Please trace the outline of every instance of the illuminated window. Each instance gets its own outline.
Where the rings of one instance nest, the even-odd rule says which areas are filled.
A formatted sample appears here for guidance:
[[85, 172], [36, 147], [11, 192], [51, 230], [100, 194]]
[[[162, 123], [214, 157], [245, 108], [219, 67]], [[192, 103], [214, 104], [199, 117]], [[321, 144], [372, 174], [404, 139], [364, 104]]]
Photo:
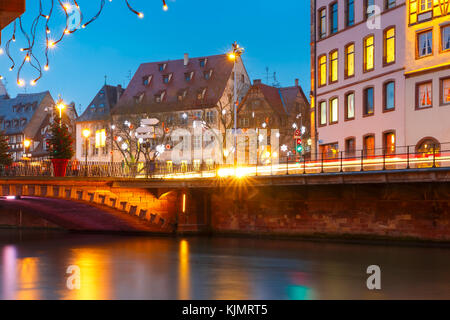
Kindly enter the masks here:
[[391, 110], [395, 109], [395, 83], [392, 81], [391, 81], [384, 84], [384, 110], [388, 111]]
[[185, 160], [181, 161], [181, 171], [183, 172], [187, 172], [188, 166], [187, 162], [188, 161]]
[[364, 91], [364, 97], [363, 114], [367, 116], [368, 115], [373, 115], [374, 113], [374, 88], [372, 87], [368, 88], [367, 87]]
[[432, 10], [432, 8], [433, 0], [420, 0], [420, 3], [419, 8], [420, 12], [423, 12]]
[[346, 77], [350, 77], [354, 75], [355, 69], [354, 70], [355, 58], [355, 48], [354, 44], [350, 44], [346, 46], [345, 51], [345, 73]]
[[326, 125], [327, 123], [327, 106], [325, 101], [321, 101], [319, 106], [320, 110], [319, 117], [320, 115], [319, 122], [320, 120], [320, 125]]
[[395, 50], [396, 52], [395, 43], [395, 28], [393, 27], [388, 29], [387, 29], [384, 34], [384, 61], [387, 65], [388, 64], [395, 62]]
[[338, 5], [336, 1], [335, 3], [331, 4], [330, 7], [330, 33], [332, 34], [337, 32], [338, 30]]
[[322, 158], [327, 159], [333, 159], [338, 157], [339, 153], [339, 147], [337, 143], [333, 143], [329, 144], [321, 145], [319, 147]]
[[370, 36], [365, 39], [364, 40], [364, 69], [365, 71], [369, 71], [374, 69], [374, 36]]
[[354, 11], [354, 0], [346, 0], [346, 26], [348, 27], [354, 25], [355, 20]]
[[355, 117], [355, 96], [354, 92], [352, 92], [347, 94], [346, 93], [345, 104], [345, 117], [347, 120], [354, 119]]
[[450, 104], [450, 78], [445, 79], [441, 80], [441, 98], [442, 96], [441, 103], [444, 104]]
[[95, 137], [95, 148], [99, 148], [107, 146], [106, 145], [106, 130], [104, 129], [100, 130], [96, 130]]
[[384, 139], [383, 144], [384, 142], [385, 153], [389, 155], [390, 154], [395, 154], [396, 144], [396, 140], [395, 133], [391, 132], [387, 132], [389, 133], [384, 133]]
[[441, 29], [442, 44], [441, 47], [442, 47], [442, 51], [450, 50], [450, 26], [446, 26]]
[[319, 27], [319, 38], [322, 39], [322, 38], [326, 37], [327, 32], [326, 15], [326, 9], [324, 8], [319, 11], [319, 21], [320, 19]]
[[432, 82], [430, 81], [431, 82], [427, 82], [421, 83], [416, 85], [416, 104], [417, 108], [425, 108], [432, 107]]
[[330, 124], [333, 123], [337, 123], [338, 121], [338, 110], [339, 112], [338, 103], [338, 98], [334, 98], [330, 100]]
[[166, 164], [167, 172], [170, 173], [173, 171], [173, 162], [171, 161], [167, 161]]
[[375, 154], [375, 138], [373, 135], [369, 135], [365, 137], [364, 138], [364, 152], [365, 156], [374, 156]]
[[327, 71], [327, 59], [326, 55], [322, 55], [324, 56], [319, 57], [319, 86], [323, 86], [326, 85]]
[[417, 40], [418, 56], [421, 57], [427, 56], [432, 54], [432, 41], [433, 43], [432, 36], [432, 30], [424, 32], [418, 34], [417, 36]]
[[336, 82], [338, 79], [338, 52], [337, 50], [330, 53], [330, 82]]

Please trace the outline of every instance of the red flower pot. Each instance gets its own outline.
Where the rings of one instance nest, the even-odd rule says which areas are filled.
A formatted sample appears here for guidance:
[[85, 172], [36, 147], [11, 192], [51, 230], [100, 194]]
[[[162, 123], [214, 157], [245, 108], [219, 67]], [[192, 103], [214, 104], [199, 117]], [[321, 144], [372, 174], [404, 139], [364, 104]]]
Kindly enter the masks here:
[[54, 172], [54, 176], [57, 177], [65, 177], [66, 175], [67, 166], [69, 161], [69, 159], [51, 159], [53, 166]]

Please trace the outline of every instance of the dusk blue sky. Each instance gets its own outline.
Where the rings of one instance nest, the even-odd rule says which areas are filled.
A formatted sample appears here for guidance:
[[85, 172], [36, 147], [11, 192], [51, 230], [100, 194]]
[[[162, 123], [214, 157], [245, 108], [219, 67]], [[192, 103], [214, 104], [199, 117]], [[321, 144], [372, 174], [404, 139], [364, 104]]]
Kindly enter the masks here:
[[[273, 73], [276, 72], [277, 79], [282, 86], [292, 86], [295, 78], [300, 78], [300, 83], [307, 95], [309, 91], [310, 60], [309, 55], [310, 8], [308, 0], [297, 0], [276, 1], [268, 0], [168, 0], [169, 10], [164, 13], [160, 0], [129, 0], [131, 5], [145, 14], [144, 19], [140, 19], [128, 10], [124, 0], [107, 0], [102, 15], [88, 27], [68, 36], [51, 52], [50, 69], [35, 87], [19, 88], [16, 84], [16, 71], [9, 72], [10, 62], [5, 54], [0, 56], [0, 72], [7, 80], [6, 86], [10, 96], [15, 97], [17, 93], [50, 91], [55, 100], [60, 93], [66, 102], [75, 101], [78, 110], [84, 110], [104, 83], [106, 74], [108, 84], [126, 86], [129, 81], [129, 74], [133, 75], [141, 63], [181, 59], [186, 52], [192, 57], [220, 54], [228, 51], [233, 41], [238, 41], [246, 50], [244, 61], [251, 79], [261, 79], [266, 82], [266, 67], [269, 67], [269, 84], [273, 84]], [[86, 19], [95, 14], [101, 1], [97, 0], [77, 0]], [[32, 19], [38, 14], [38, 0], [27, 0], [27, 10], [23, 20], [25, 28], [29, 30]], [[64, 14], [59, 7], [55, 12], [55, 23], [51, 24], [54, 38], [63, 30]], [[37, 48], [41, 48], [38, 56], [44, 61], [42, 53], [44, 49], [44, 24], [38, 27], [39, 36]], [[19, 64], [25, 53], [19, 52], [21, 40], [10, 46], [12, 54]], [[2, 31], [2, 48], [11, 36], [12, 25]], [[22, 78], [28, 82], [34, 78], [28, 67], [24, 72]], [[51, 0], [42, 0], [45, 5]], [[47, 10], [48, 5], [44, 7], [44, 14]], [[24, 37], [19, 33], [18, 38]]]

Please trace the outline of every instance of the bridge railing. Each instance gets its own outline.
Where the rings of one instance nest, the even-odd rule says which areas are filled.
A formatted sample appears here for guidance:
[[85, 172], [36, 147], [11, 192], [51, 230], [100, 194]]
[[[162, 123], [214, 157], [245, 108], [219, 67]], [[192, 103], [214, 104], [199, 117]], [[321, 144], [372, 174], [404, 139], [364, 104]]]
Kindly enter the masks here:
[[[403, 170], [425, 168], [450, 167], [450, 143], [433, 146], [427, 146], [426, 150], [417, 150], [414, 146], [398, 147], [389, 149], [383, 148], [349, 151], [333, 151], [294, 157], [283, 155], [273, 154], [269, 159], [265, 159], [257, 164], [227, 165], [221, 165], [210, 163], [187, 163], [175, 164], [171, 162], [141, 162], [128, 164], [124, 162], [87, 162], [75, 160], [69, 162], [67, 169], [66, 176], [71, 177], [105, 177], [128, 178], [145, 178], [166, 179], [189, 178], [223, 177], [230, 176], [261, 176], [299, 174], [311, 174], [368, 171], [393, 170]], [[54, 175], [51, 160], [34, 161], [29, 160], [15, 162], [10, 166], [0, 165], [0, 177], [50, 177]]]

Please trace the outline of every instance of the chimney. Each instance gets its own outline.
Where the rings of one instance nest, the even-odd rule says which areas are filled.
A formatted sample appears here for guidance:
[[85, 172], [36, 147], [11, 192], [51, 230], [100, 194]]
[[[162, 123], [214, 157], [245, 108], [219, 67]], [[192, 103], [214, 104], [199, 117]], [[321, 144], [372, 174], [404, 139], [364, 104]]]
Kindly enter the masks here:
[[254, 79], [253, 84], [253, 85], [257, 85], [262, 83], [261, 79]]
[[186, 67], [188, 65], [189, 61], [189, 57], [188, 53], [185, 53], [184, 56], [184, 66]]
[[295, 86], [298, 87], [299, 85], [299, 79], [295, 79]]

